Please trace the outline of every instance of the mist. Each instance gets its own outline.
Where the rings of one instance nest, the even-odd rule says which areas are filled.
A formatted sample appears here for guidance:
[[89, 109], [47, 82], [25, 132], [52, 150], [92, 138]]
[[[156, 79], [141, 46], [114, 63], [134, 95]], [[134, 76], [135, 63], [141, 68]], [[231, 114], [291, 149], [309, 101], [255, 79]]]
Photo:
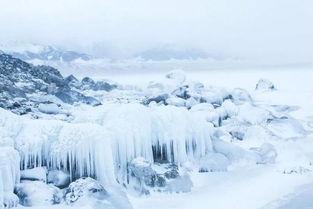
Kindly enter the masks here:
[[213, 54], [220, 54], [226, 57], [238, 57], [259, 62], [271, 62], [275, 60], [282, 63], [307, 63], [312, 61], [313, 49], [313, 28], [311, 27], [313, 2], [308, 0], [278, 0], [274, 1], [268, 0], [196, 0], [192, 1], [178, 0], [160, 0], [156, 1], [134, 0], [88, 0], [56, 0], [52, 1], [44, 0], [1, 0], [0, 13], [0, 43], [13, 41], [28, 42], [53, 45], [64, 48], [86, 52], [96, 56], [104, 56], [127, 57], [147, 49], [166, 45], [178, 47], [197, 48]]

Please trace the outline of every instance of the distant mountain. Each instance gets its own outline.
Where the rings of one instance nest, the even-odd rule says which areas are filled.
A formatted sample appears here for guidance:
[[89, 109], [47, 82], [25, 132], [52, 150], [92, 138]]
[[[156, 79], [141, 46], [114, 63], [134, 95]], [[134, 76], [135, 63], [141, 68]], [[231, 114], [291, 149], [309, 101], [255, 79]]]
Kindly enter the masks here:
[[53, 61], [70, 62], [79, 59], [84, 60], [86, 61], [91, 59], [91, 56], [84, 53], [76, 52], [74, 51], [62, 50], [52, 46], [47, 46], [35, 44], [0, 44], [0, 50], [17, 58], [27, 61], [34, 60], [49, 61]]
[[174, 59], [179, 60], [186, 60], [205, 59], [211, 58], [214, 59], [221, 59], [221, 57], [217, 55], [210, 54], [200, 49], [194, 48], [187, 48], [171, 46], [161, 46], [163, 47], [159, 47], [151, 48], [136, 54], [135, 56], [140, 58], [144, 60], [149, 60], [162, 61]]

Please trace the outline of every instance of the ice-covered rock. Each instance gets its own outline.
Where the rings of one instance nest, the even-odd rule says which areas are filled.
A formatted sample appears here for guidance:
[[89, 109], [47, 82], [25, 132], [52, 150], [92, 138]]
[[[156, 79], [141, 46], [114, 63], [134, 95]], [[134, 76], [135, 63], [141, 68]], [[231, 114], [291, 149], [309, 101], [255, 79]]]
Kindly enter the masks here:
[[215, 139], [213, 141], [214, 152], [220, 153], [227, 157], [227, 158], [230, 162], [231, 163], [235, 163], [239, 162], [244, 161], [248, 163], [257, 163], [259, 160], [260, 156], [257, 154], [251, 151], [248, 151], [232, 143], [224, 141], [225, 140]]
[[67, 187], [70, 183], [70, 177], [69, 173], [61, 170], [50, 170], [49, 172], [48, 170], [47, 181], [49, 183], [50, 183], [59, 188], [63, 188]]
[[15, 188], [15, 192], [19, 198], [20, 199], [20, 203], [24, 206], [46, 206], [55, 204], [59, 204], [62, 200], [62, 194], [61, 190], [54, 186], [40, 181], [30, 181], [28, 182], [24, 182], [16, 185]]
[[251, 148], [251, 150], [255, 152], [260, 156], [260, 160], [256, 163], [264, 164], [273, 163], [275, 163], [276, 157], [277, 157], [277, 153], [275, 147], [271, 144], [267, 143], [263, 143], [261, 147], [255, 148]]
[[127, 197], [124, 192], [122, 192], [120, 188], [110, 188], [107, 190], [97, 181], [93, 179], [88, 177], [89, 178], [82, 178], [77, 180], [69, 185], [65, 192], [64, 198], [66, 203], [74, 206], [77, 205], [82, 206], [86, 205], [90, 205], [94, 208], [98, 208], [121, 209], [133, 209]]
[[149, 194], [149, 190], [145, 187], [164, 187], [165, 185], [165, 179], [159, 176], [156, 171], [152, 169], [152, 163], [148, 162], [148, 161], [141, 157], [140, 157], [133, 159], [129, 164], [129, 170], [130, 178], [135, 178], [135, 182], [133, 186], [134, 189], [138, 191], [142, 194]]
[[199, 172], [212, 172], [227, 171], [227, 168], [230, 164], [229, 160], [223, 155], [219, 153], [208, 153], [208, 154], [200, 159], [199, 166]]
[[165, 104], [167, 99], [169, 98], [169, 95], [167, 94], [160, 94], [162, 95], [152, 96], [148, 98], [143, 101], [143, 104], [150, 104], [152, 102]]
[[178, 97], [171, 97], [165, 100], [165, 101], [167, 105], [171, 105], [175, 106], [182, 107], [186, 106], [186, 100], [183, 99]]
[[[155, 191], [170, 192], [178, 193], [183, 192], [190, 192], [193, 185], [189, 176], [187, 172], [180, 168], [176, 165], [171, 163], [156, 163], [152, 164], [142, 158], [136, 158], [131, 162], [129, 167], [130, 173], [130, 180], [132, 188], [139, 192], [142, 194], [149, 194], [151, 190]], [[135, 177], [135, 181], [131, 180]]]
[[193, 112], [198, 111], [208, 111], [206, 112], [214, 111], [214, 108], [212, 104], [208, 103], [199, 103], [201, 104], [197, 104], [193, 106], [193, 107], [189, 110]]
[[38, 106], [38, 110], [43, 113], [50, 114], [59, 114], [61, 111], [60, 107], [57, 105], [53, 103], [49, 103], [51, 104], [39, 104]]
[[246, 102], [250, 103], [252, 102], [252, 98], [248, 92], [244, 89], [238, 88], [236, 88], [231, 91], [231, 100], [237, 105], [238, 105], [242, 104]]
[[245, 103], [239, 107], [238, 116], [238, 120], [243, 123], [247, 123], [252, 125], [259, 124], [265, 124], [273, 118], [269, 111], [248, 103]]
[[275, 87], [273, 83], [267, 79], [261, 78], [263, 79], [260, 79], [256, 85], [256, 88], [254, 89], [261, 91], [266, 91], [275, 90]]
[[104, 199], [108, 194], [107, 192], [99, 182], [89, 177], [85, 178], [81, 178], [71, 183], [68, 188], [67, 188], [64, 196], [66, 203], [70, 204], [80, 200], [80, 199], [87, 198]]
[[37, 168], [22, 170], [21, 173], [21, 180], [35, 181], [39, 181], [46, 182], [47, 180], [47, 171], [46, 167], [35, 167]]

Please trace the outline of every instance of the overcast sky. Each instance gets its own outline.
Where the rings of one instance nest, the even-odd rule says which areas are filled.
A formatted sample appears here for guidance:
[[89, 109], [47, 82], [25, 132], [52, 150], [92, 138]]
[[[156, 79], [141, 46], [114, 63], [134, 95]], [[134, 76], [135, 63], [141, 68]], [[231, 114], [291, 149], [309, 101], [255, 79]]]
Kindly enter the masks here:
[[108, 53], [126, 54], [165, 44], [171, 44], [181, 46], [200, 48], [212, 53], [221, 53], [226, 55], [259, 59], [276, 59], [310, 62], [313, 57], [313, 0], [307, 0], [162, 0], [0, 0], [0, 36], [1, 42], [10, 41], [21, 41], [50, 44], [89, 51], [98, 52], [111, 51]]

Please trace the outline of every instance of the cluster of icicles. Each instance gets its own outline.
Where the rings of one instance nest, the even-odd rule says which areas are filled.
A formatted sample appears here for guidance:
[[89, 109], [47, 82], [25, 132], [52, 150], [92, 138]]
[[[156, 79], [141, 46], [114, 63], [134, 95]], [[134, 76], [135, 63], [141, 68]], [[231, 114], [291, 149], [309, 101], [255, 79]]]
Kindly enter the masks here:
[[85, 112], [80, 112], [72, 123], [52, 120], [39, 120], [21, 119], [7, 111], [1, 109], [2, 120], [0, 118], [0, 127], [5, 130], [6, 137], [13, 138], [16, 149], [20, 152], [21, 162], [21, 169], [43, 166], [47, 166], [50, 169], [62, 169], [69, 172], [72, 179], [84, 176], [91, 176], [97, 178], [102, 184], [111, 184], [115, 182], [126, 183], [127, 175], [127, 164], [136, 157], [142, 157], [152, 162], [159, 161], [175, 162], [179, 165], [189, 160], [199, 159], [207, 153], [212, 151], [211, 135], [211, 129], [204, 119], [185, 109], [172, 106], [165, 106], [147, 107], [139, 104], [98, 106]]

